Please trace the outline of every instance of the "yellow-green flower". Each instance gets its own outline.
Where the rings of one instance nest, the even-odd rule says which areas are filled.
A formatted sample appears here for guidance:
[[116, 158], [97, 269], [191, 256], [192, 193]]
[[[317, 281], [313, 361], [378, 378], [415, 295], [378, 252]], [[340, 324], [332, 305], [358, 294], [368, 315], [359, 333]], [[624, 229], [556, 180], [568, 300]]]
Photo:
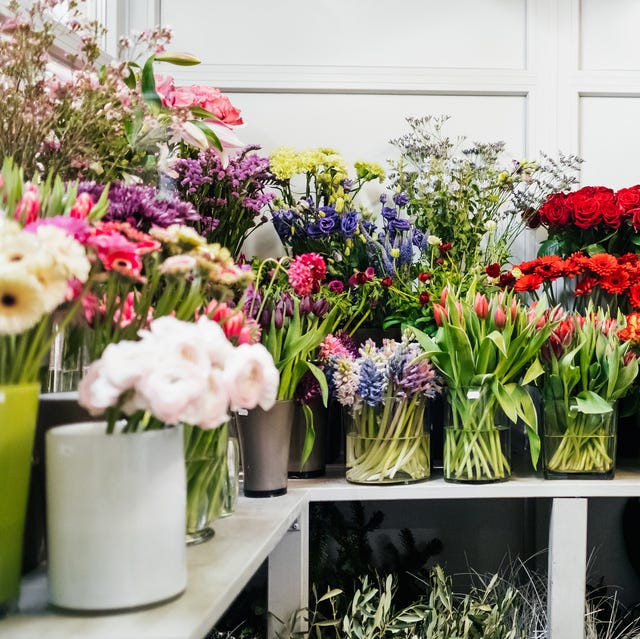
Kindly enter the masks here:
[[378, 179], [382, 183], [386, 176], [384, 169], [379, 164], [370, 162], [358, 161], [354, 165], [358, 179], [371, 180]]
[[290, 147], [283, 146], [275, 149], [270, 156], [270, 170], [278, 180], [289, 180], [296, 174], [305, 170], [302, 154], [300, 154]]

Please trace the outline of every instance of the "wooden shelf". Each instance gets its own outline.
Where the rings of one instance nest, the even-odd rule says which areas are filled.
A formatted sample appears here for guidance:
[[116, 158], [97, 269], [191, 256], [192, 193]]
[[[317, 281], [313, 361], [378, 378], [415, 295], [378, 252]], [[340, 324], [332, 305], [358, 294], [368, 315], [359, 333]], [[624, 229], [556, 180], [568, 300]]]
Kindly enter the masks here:
[[[312, 480], [291, 480], [286, 496], [267, 499], [240, 498], [235, 514], [215, 522], [216, 537], [211, 541], [188, 549], [188, 584], [186, 592], [173, 601], [139, 611], [93, 615], [68, 613], [53, 609], [47, 605], [46, 575], [42, 572], [24, 579], [19, 612], [0, 621], [0, 635], [5, 639], [134, 639], [202, 639], [223, 614], [264, 560], [269, 558], [270, 583], [269, 608], [281, 616], [306, 605], [308, 588], [308, 506], [309, 502], [361, 500], [366, 501], [456, 499], [500, 499], [545, 498], [554, 500], [549, 542], [550, 553], [555, 559], [550, 564], [550, 583], [553, 587], [551, 607], [553, 639], [578, 639], [583, 612], [580, 608], [581, 594], [584, 590], [584, 563], [586, 559], [586, 512], [589, 498], [625, 497], [640, 496], [640, 470], [618, 470], [614, 480], [546, 480], [540, 475], [516, 476], [503, 483], [473, 485], [446, 483], [439, 474], [424, 482], [404, 485], [357, 485], [346, 482], [343, 467], [330, 467], [326, 477]], [[289, 533], [296, 519], [300, 524]], [[572, 593], [572, 602], [563, 600]], [[566, 528], [571, 534], [562, 536]]]
[[5, 639], [35, 639], [39, 637], [56, 639], [202, 639], [225, 611], [262, 563], [271, 553], [307, 504], [307, 490], [292, 487], [286, 496], [270, 499], [239, 499], [236, 512], [230, 517], [214, 521], [215, 537], [207, 543], [187, 548], [188, 584], [185, 593], [171, 602], [131, 612], [91, 615], [58, 611], [48, 606], [46, 579], [44, 572], [26, 578], [23, 585], [19, 613], [0, 621], [0, 635]]

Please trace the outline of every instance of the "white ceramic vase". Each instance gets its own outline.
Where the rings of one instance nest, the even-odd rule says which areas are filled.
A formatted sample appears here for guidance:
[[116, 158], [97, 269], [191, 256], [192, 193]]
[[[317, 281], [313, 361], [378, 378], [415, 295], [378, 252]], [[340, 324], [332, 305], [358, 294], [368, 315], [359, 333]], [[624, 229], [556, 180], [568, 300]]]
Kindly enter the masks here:
[[186, 550], [185, 545], [186, 489], [182, 426], [129, 434], [106, 434], [106, 423], [97, 422], [72, 424], [53, 428], [46, 433], [46, 473], [48, 564], [50, 600], [56, 606], [77, 610], [111, 610], [136, 607], [164, 601], [180, 594], [186, 587]]

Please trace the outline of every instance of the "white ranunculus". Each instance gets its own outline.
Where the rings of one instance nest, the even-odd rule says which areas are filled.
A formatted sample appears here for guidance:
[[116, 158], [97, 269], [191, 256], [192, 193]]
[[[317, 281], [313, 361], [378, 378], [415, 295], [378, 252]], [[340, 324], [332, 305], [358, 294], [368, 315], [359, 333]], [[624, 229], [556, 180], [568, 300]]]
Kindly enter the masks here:
[[189, 406], [184, 418], [183, 422], [197, 425], [204, 429], [213, 429], [219, 427], [230, 419], [228, 412], [229, 406], [229, 399], [228, 390], [225, 381], [223, 371], [212, 369], [207, 378], [207, 391], [200, 397], [199, 401]]
[[152, 414], [159, 419], [167, 424], [175, 424], [189, 421], [184, 417], [188, 415], [190, 404], [198, 402], [208, 389], [207, 370], [203, 370], [178, 358], [172, 362], [168, 359], [163, 360], [162, 365], [155, 366], [154, 370], [139, 381], [136, 387], [137, 391], [145, 397]]
[[101, 361], [103, 365], [103, 374], [109, 383], [122, 392], [134, 387], [140, 379], [151, 373], [156, 368], [157, 354], [159, 347], [146, 340], [140, 341], [132, 341], [124, 340], [117, 343], [108, 345], [102, 354]]
[[102, 359], [91, 364], [79, 384], [78, 390], [79, 396], [79, 404], [87, 410], [92, 415], [101, 415], [107, 409], [115, 405], [119, 398], [121, 391], [119, 388], [110, 383], [104, 375], [104, 365]]
[[279, 373], [268, 350], [261, 344], [245, 345], [234, 348], [233, 357], [228, 360], [224, 372], [230, 400], [231, 410], [250, 409], [260, 406], [264, 410], [269, 410], [273, 405], [277, 397], [279, 382]]
[[229, 360], [235, 358], [236, 350], [226, 336], [222, 327], [216, 322], [211, 320], [206, 317], [201, 317], [198, 321], [195, 326], [198, 333], [198, 344], [206, 354], [211, 365], [222, 368], [226, 367]]

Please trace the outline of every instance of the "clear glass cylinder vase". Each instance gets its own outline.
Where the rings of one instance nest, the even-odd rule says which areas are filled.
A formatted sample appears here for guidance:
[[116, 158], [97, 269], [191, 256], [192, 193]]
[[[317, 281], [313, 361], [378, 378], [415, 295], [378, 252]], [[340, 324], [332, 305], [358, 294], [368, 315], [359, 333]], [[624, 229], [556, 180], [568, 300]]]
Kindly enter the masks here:
[[350, 428], [347, 434], [346, 455], [346, 478], [349, 482], [367, 484], [409, 483], [427, 479], [430, 475], [430, 436], [424, 427], [424, 413], [426, 402], [424, 398], [416, 396], [401, 399], [395, 398], [387, 399], [374, 407], [364, 403], [351, 408], [349, 420]]
[[511, 476], [510, 441], [511, 427], [513, 423], [502, 411], [495, 395], [489, 386], [448, 388], [448, 408], [445, 416], [443, 464], [445, 480], [450, 482], [483, 483], [505, 481]]
[[206, 430], [192, 426], [184, 426], [185, 442], [185, 456], [187, 487], [187, 511], [186, 526], [187, 544], [191, 545], [203, 542], [215, 535], [211, 524], [222, 512], [224, 504], [228, 478], [227, 462], [228, 448], [228, 436], [227, 423], [216, 429]]
[[615, 464], [618, 416], [616, 402], [611, 403], [609, 412], [592, 414], [580, 412], [576, 403], [544, 397], [544, 423], [542, 443], [542, 451], [544, 474], [547, 479], [571, 478], [576, 479], [612, 479], [615, 472]]

